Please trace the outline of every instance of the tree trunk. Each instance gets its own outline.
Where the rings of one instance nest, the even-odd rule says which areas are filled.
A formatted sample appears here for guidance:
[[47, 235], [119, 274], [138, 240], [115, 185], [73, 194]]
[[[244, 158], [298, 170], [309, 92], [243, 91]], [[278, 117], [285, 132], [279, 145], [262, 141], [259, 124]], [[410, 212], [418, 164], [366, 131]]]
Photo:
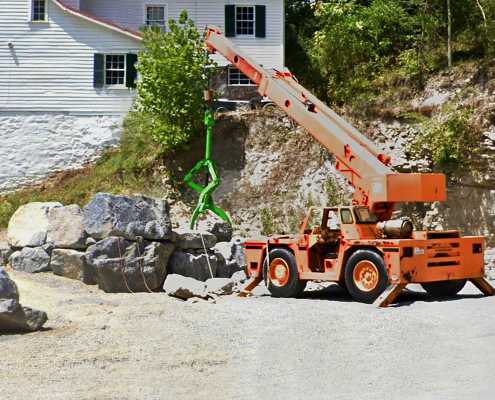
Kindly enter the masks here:
[[448, 64], [448, 68], [451, 69], [452, 65], [452, 50], [451, 46], [452, 32], [451, 10], [450, 0], [447, 0], [447, 50]]

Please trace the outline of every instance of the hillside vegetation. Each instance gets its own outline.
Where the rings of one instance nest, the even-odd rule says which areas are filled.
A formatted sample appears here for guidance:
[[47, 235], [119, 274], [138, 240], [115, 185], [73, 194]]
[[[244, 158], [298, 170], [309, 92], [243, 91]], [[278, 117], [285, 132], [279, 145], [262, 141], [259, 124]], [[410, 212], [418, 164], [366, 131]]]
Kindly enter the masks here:
[[[286, 45], [288, 66], [302, 82], [374, 140], [382, 139], [384, 148], [393, 153], [398, 151], [406, 162], [396, 162], [396, 168], [406, 171], [441, 171], [448, 174], [451, 187], [479, 187], [489, 191], [495, 188], [491, 164], [495, 134], [495, 2], [483, 0], [434, 1], [418, 0], [330, 1], [286, 0], [287, 41]], [[203, 140], [198, 100], [205, 80], [188, 89], [181, 84], [184, 77], [179, 73], [165, 75], [164, 81], [144, 76], [138, 89], [140, 101], [126, 119], [121, 147], [107, 151], [98, 162], [81, 170], [57, 174], [40, 185], [0, 197], [0, 224], [4, 227], [18, 206], [31, 201], [55, 201], [84, 205], [93, 194], [100, 191], [125, 194], [140, 193], [172, 199], [185, 210], [195, 202], [195, 196], [182, 185], [182, 176], [202, 155]], [[291, 122], [281, 115], [262, 114], [232, 117], [219, 123], [215, 132], [215, 157], [219, 162], [221, 174], [228, 175], [216, 199], [232, 214], [238, 225], [254, 224], [266, 234], [276, 230], [294, 230], [305, 207], [316, 202], [347, 200], [349, 194], [337, 189], [342, 182], [325, 178], [320, 189], [301, 186], [313, 180], [311, 174], [329, 174], [330, 156]], [[151, 31], [147, 33], [145, 53], [140, 71], [143, 76], [148, 71], [169, 70], [172, 62], [205, 64], [199, 53], [200, 39], [185, 14], [172, 30], [166, 33]], [[260, 173], [256, 168], [269, 170], [256, 185], [245, 176]], [[160, 91], [165, 86], [182, 88], [174, 95], [174, 91]], [[160, 49], [168, 49], [168, 59], [160, 57]], [[188, 50], [183, 52], [172, 46], [176, 42]], [[318, 194], [307, 197], [307, 192], [314, 189]], [[196, 68], [185, 72], [198, 74]], [[488, 200], [484, 194], [480, 204]], [[185, 114], [179, 110], [194, 110]]]

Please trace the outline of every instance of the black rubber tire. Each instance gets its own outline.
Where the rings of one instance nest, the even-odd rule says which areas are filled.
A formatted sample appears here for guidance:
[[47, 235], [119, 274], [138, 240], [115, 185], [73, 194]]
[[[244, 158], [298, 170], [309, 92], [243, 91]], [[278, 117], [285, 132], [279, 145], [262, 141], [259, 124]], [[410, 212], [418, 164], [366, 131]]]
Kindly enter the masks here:
[[270, 250], [269, 257], [271, 263], [276, 258], [281, 258], [286, 262], [289, 268], [289, 278], [287, 284], [283, 286], [277, 286], [272, 284], [268, 278], [268, 258], [265, 258], [263, 266], [263, 277], [266, 286], [273, 297], [282, 298], [288, 298], [299, 297], [303, 292], [306, 286], [306, 281], [299, 280], [298, 275], [298, 269], [294, 255], [289, 250], [282, 248], [279, 248]]
[[[380, 254], [374, 251], [366, 249], [359, 249], [352, 254], [347, 261], [345, 268], [345, 284], [348, 291], [352, 298], [357, 301], [370, 304], [374, 302], [386, 288], [388, 284], [388, 277], [383, 258]], [[354, 269], [359, 262], [365, 260], [373, 263], [379, 272], [378, 283], [374, 290], [368, 291], [364, 291], [360, 289], [355, 285], [353, 277]]]
[[431, 282], [420, 284], [423, 288], [430, 296], [440, 298], [453, 297], [457, 295], [464, 287], [467, 281], [465, 280], [450, 280], [448, 281]]

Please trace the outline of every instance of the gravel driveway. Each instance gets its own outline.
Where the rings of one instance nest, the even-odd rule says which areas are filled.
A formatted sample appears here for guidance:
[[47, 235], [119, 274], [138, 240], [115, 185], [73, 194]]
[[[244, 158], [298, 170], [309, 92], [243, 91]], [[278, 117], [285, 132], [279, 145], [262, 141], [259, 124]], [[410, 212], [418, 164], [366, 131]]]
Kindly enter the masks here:
[[23, 304], [47, 311], [50, 319], [46, 331], [23, 335], [0, 336], [0, 399], [120, 399], [353, 399], [495, 399], [495, 297], [482, 298], [470, 284], [452, 301], [430, 301], [418, 288], [401, 296], [398, 306], [383, 309], [352, 302], [342, 290], [334, 285], [320, 291], [309, 292], [304, 299], [276, 299], [263, 295], [249, 299], [226, 297], [214, 304], [203, 302], [193, 304], [173, 299], [163, 294], [106, 294], [95, 288], [48, 274], [29, 275], [11, 272], [11, 276], [18, 284]]

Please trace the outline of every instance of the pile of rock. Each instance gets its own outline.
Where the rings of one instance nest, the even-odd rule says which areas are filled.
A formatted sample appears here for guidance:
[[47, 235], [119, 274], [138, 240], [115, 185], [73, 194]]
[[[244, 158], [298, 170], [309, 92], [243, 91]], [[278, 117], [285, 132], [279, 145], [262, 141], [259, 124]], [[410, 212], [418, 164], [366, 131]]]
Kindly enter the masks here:
[[28, 307], [21, 306], [19, 302], [19, 294], [17, 286], [9, 277], [6, 271], [0, 266], [0, 332], [28, 332], [40, 330], [47, 320], [47, 316], [45, 312], [32, 309]]
[[232, 232], [228, 225], [219, 223], [213, 224], [208, 231], [172, 230], [168, 202], [142, 196], [128, 197], [99, 193], [82, 209], [76, 205], [64, 206], [59, 203], [31, 203], [19, 208], [10, 220], [8, 231], [8, 241], [10, 248], [0, 249], [0, 255], [9, 262], [14, 270], [33, 273], [51, 271], [55, 274], [94, 285], [107, 292], [140, 292], [160, 290], [167, 274], [177, 274], [204, 282], [213, 278], [230, 278], [234, 273], [243, 269], [245, 265], [239, 241], [231, 241]]

